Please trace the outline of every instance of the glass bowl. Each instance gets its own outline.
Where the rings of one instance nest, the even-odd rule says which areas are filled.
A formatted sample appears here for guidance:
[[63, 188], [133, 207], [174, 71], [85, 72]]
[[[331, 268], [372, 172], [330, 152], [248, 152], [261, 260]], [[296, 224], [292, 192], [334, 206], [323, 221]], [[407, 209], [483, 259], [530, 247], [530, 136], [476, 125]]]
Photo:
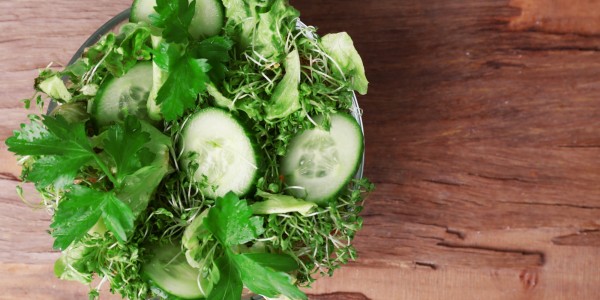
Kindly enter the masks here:
[[[114, 30], [118, 30], [119, 26], [128, 21], [130, 14], [130, 7], [115, 16], [97, 29], [79, 48], [74, 54], [68, 63], [69, 66], [78, 60], [87, 48], [99, 41], [102, 36]], [[355, 93], [353, 91], [352, 96], [352, 104], [351, 113], [358, 123], [363, 134], [363, 140], [364, 138], [364, 131], [362, 119], [362, 112], [358, 104], [358, 101]], [[251, 293], [245, 288], [241, 300], [266, 300], [262, 296]], [[364, 163], [364, 150], [362, 159], [354, 179], [360, 179], [363, 177]], [[57, 103], [53, 101], [50, 101], [47, 112], [48, 114], [57, 107]], [[296, 26], [300, 29], [308, 26], [299, 20], [298, 20]], [[316, 37], [309, 32], [306, 37], [315, 39]], [[159, 300], [159, 298], [152, 298], [151, 300]]]

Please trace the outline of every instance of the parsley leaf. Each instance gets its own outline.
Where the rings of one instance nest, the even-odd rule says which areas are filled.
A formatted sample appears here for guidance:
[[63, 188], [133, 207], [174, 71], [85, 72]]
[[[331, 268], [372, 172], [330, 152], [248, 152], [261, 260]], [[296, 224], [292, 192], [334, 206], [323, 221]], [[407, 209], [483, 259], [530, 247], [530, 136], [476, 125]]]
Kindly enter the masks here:
[[162, 35], [167, 42], [183, 43], [191, 39], [191, 36], [188, 30], [192, 19], [195, 13], [196, 0], [189, 1], [187, 0], [157, 0], [154, 9], [157, 14], [151, 14], [150, 17], [153, 25], [163, 29]]
[[115, 193], [105, 193], [103, 202], [101, 205], [102, 217], [107, 228], [116, 236], [117, 240], [122, 242], [126, 241], [133, 230], [133, 224], [135, 217], [131, 209], [124, 203], [113, 194]]
[[187, 52], [175, 63], [169, 73], [168, 78], [160, 89], [157, 96], [157, 104], [161, 106], [161, 111], [166, 121], [170, 121], [174, 120], [183, 115], [184, 111], [194, 107], [199, 93], [203, 92], [206, 88], [206, 83], [209, 79], [206, 73], [211, 68], [206, 59], [194, 59]]
[[41, 122], [48, 129], [43, 129], [37, 119], [33, 119], [31, 125], [23, 125], [21, 131], [16, 131], [13, 136], [5, 140], [9, 150], [21, 156], [29, 155], [44, 156], [35, 161], [26, 179], [35, 183], [36, 187], [42, 188], [52, 184], [59, 188], [72, 184], [80, 168], [91, 161], [96, 157], [85, 131], [83, 123], [70, 124], [61, 116], [54, 117], [46, 116]]
[[80, 169], [85, 165], [90, 162], [91, 158], [90, 154], [81, 154], [83, 155], [60, 156], [45, 156], [35, 161], [26, 179], [35, 183], [36, 187], [41, 188], [51, 185], [53, 185], [57, 188], [63, 188], [73, 183]]
[[252, 211], [248, 206], [246, 202], [239, 199], [233, 192], [229, 192], [223, 197], [218, 199], [215, 206], [210, 209], [207, 217], [204, 221], [205, 226], [212, 232], [222, 245], [229, 247], [246, 243], [253, 240], [264, 231], [262, 224], [263, 218], [256, 216], [252, 217]]
[[[241, 254], [233, 256], [234, 260], [240, 272], [242, 282], [252, 291], [270, 298], [276, 297], [282, 294], [292, 300], [307, 299], [306, 295], [291, 283], [291, 277], [283, 272], [277, 272], [270, 268], [266, 267], [257, 261], [244, 254]], [[263, 255], [267, 256], [270, 254], [265, 254]], [[267, 259], [269, 257], [263, 257]], [[259, 260], [263, 262], [265, 260]]]
[[52, 236], [55, 237], [54, 248], [61, 249], [65, 249], [72, 243], [81, 239], [98, 221], [102, 217], [107, 228], [114, 234], [118, 241], [122, 242], [126, 241], [133, 229], [134, 216], [129, 207], [118, 199], [113, 192], [104, 192], [98, 191], [79, 185], [74, 185], [70, 191], [66, 193], [59, 205], [53, 218], [53, 223], [49, 226], [53, 229]]
[[131, 209], [136, 216], [143, 212], [146, 209], [151, 197], [163, 178], [169, 171], [167, 162], [167, 165], [154, 164], [140, 169], [131, 175], [126, 176], [122, 188], [117, 192], [117, 196], [125, 202]]
[[142, 167], [141, 157], [150, 155], [148, 148], [145, 148], [145, 144], [150, 141], [150, 135], [142, 130], [141, 122], [133, 116], [128, 116], [125, 120], [123, 124], [114, 125], [107, 129], [106, 136], [104, 143], [104, 150], [112, 159], [116, 168], [116, 174], [117, 186], [121, 186], [125, 177], [133, 173]]
[[212, 68], [209, 73], [209, 76], [213, 83], [221, 83], [225, 78], [225, 74], [227, 70], [226, 63], [230, 61], [229, 52], [233, 46], [233, 41], [227, 37], [215, 36], [203, 40], [195, 45], [193, 50], [195, 57], [198, 57], [207, 59]]
[[207, 300], [224, 300], [228, 299], [235, 300], [240, 299], [243, 287], [239, 272], [236, 267], [235, 262], [229, 257], [233, 254], [229, 254], [221, 257], [214, 262], [218, 265], [220, 279], [213, 288], [211, 293], [208, 295]]
[[169, 71], [178, 60], [180, 58], [182, 49], [181, 45], [168, 43], [163, 40], [157, 43], [156, 47], [153, 51], [153, 62], [160, 68], [165, 71]]
[[291, 272], [298, 269], [298, 263], [290, 256], [286, 254], [268, 253], [244, 253], [243, 256], [260, 264], [265, 267], [271, 268], [277, 271], [286, 272]]
[[231, 191], [223, 197], [217, 199], [215, 205], [209, 211], [207, 216], [204, 220], [204, 225], [217, 239], [221, 245], [225, 248], [224, 255], [215, 261], [220, 273], [220, 279], [207, 299], [239, 299], [241, 292], [241, 283], [254, 292], [270, 297], [274, 297], [282, 294], [294, 300], [301, 299], [307, 299], [305, 294], [292, 284], [290, 276], [274, 269], [293, 271], [298, 267], [293, 258], [283, 254], [262, 253], [258, 254], [235, 254], [232, 247], [255, 240], [264, 230], [262, 225], [263, 217], [252, 216], [252, 210], [247, 204], [246, 200], [241, 200]]
[[86, 154], [93, 154], [92, 148], [87, 137], [83, 123], [69, 124], [63, 117], [57, 116], [58, 117], [45, 116], [42, 122], [48, 130], [39, 130], [36, 135], [28, 135], [17, 131], [14, 136], [7, 139], [8, 150], [19, 155], [64, 155], [62, 156], [74, 155], [78, 156]]

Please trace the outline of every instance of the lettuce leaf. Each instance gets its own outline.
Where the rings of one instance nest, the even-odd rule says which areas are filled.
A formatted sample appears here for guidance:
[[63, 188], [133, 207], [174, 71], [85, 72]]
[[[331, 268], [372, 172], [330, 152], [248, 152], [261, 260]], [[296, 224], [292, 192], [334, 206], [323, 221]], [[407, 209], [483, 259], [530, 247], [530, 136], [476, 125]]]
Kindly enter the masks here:
[[368, 85], [362, 60], [354, 46], [351, 37], [345, 32], [339, 32], [341, 33], [329, 34], [322, 37], [320, 43], [326, 53], [332, 58], [334, 62], [331, 67], [334, 74], [338, 75], [342, 78], [346, 77], [350, 82], [352, 88], [362, 95], [367, 94]]

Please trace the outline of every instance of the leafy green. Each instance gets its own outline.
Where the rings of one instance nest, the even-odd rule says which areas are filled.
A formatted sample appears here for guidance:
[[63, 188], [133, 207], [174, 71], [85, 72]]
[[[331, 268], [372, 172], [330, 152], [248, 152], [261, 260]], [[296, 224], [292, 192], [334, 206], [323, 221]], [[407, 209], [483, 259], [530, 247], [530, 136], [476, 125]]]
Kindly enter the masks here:
[[60, 117], [45, 116], [42, 121], [45, 128], [33, 125], [31, 125], [38, 129], [33, 136], [21, 131], [16, 131], [14, 136], [8, 138], [6, 142], [9, 151], [19, 155], [46, 155], [69, 156], [93, 155], [94, 154], [85, 131], [84, 124], [78, 123], [73, 125], [68, 123], [64, 118]]
[[168, 71], [172, 69], [181, 56], [182, 49], [182, 45], [178, 44], [167, 43], [164, 39], [152, 37], [153, 41], [155, 40], [156, 47], [153, 51], [153, 62], [164, 71]]
[[252, 259], [245, 254], [233, 255], [236, 264], [240, 272], [242, 282], [253, 292], [269, 297], [276, 297], [282, 294], [292, 300], [307, 299], [306, 295], [293, 284], [290, 276], [282, 272], [277, 272], [270, 268], [265, 266], [264, 260], [258, 260]]
[[260, 54], [264, 58], [268, 60], [279, 61], [286, 55], [286, 37], [288, 33], [295, 28], [299, 12], [287, 4], [287, 0], [274, 0], [268, 11], [258, 14], [259, 21], [252, 37], [252, 49]]
[[223, 197], [218, 199], [215, 206], [211, 208], [204, 222], [205, 226], [211, 231], [223, 246], [229, 247], [246, 243], [254, 239], [264, 231], [262, 224], [262, 218], [257, 216], [252, 216], [252, 211], [245, 201], [241, 201], [233, 192], [229, 192]]
[[235, 110], [235, 105], [231, 99], [229, 99], [222, 94], [212, 82], [207, 84], [206, 88], [209, 95], [213, 98], [215, 106], [230, 110]]
[[52, 111], [51, 115], [54, 116], [60, 115], [69, 123], [74, 123], [83, 122], [89, 120], [91, 116], [87, 112], [84, 103], [80, 102], [73, 103], [69, 103], [63, 104], [59, 106]]
[[[104, 151], [110, 156], [115, 167], [116, 185], [120, 187], [124, 182], [125, 178], [141, 168], [142, 164], [142, 156], [153, 156], [145, 146], [150, 140], [150, 135], [142, 130], [141, 123], [133, 116], [128, 116], [122, 125], [114, 125], [106, 130], [105, 139], [103, 142], [104, 146]], [[146, 153], [142, 153], [144, 149]]]
[[222, 2], [225, 8], [225, 12], [227, 19], [225, 27], [226, 33], [237, 42], [240, 49], [245, 49], [250, 45], [251, 37], [253, 31], [258, 21], [258, 17], [256, 9], [260, 2], [253, 0], [249, 1], [239, 0], [223, 0]]
[[225, 78], [225, 74], [227, 70], [227, 64], [230, 60], [229, 52], [232, 48], [233, 42], [228, 38], [220, 36], [215, 36], [203, 40], [194, 46], [193, 50], [195, 55], [193, 56], [206, 59], [211, 66], [209, 73], [210, 78], [213, 83], [221, 83]]
[[[150, 138], [144, 145], [141, 152], [131, 155], [130, 159], [137, 160], [136, 155], [143, 154], [139, 159], [143, 163], [141, 167], [130, 174], [123, 177], [122, 184], [117, 193], [118, 197], [128, 204], [136, 216], [140, 214], [146, 209], [149, 202], [156, 189], [162, 181], [165, 176], [172, 171], [169, 162], [170, 160], [171, 140], [156, 128], [145, 122], [141, 122], [140, 130]], [[153, 161], [145, 161], [150, 157], [154, 157]], [[134, 124], [130, 126], [136, 129], [137, 125]]]
[[38, 120], [32, 120], [31, 126], [24, 126], [21, 131], [15, 131], [14, 135], [6, 140], [8, 150], [22, 156], [28, 155], [45, 156], [34, 162], [32, 169], [27, 179], [35, 183], [40, 188], [52, 184], [59, 188], [72, 184], [80, 168], [95, 159], [99, 162], [98, 158], [94, 152], [87, 137], [83, 123], [70, 124], [60, 116], [55, 117], [45, 116], [41, 122], [43, 126], [39, 125]]
[[67, 89], [63, 81], [56, 75], [51, 77], [44, 80], [37, 85], [43, 92], [47, 94], [51, 97], [55, 99], [61, 99], [67, 102], [71, 100], [71, 95]]
[[368, 86], [368, 82], [365, 76], [365, 72], [362, 60], [356, 49], [350, 36], [345, 32], [339, 32], [341, 33], [329, 34], [322, 37], [320, 43], [326, 53], [330, 55], [333, 60], [332, 65], [332, 72], [343, 78], [347, 77], [351, 84], [351, 87], [361, 94], [363, 95], [367, 93]]
[[251, 260], [255, 263], [259, 264], [263, 267], [271, 268], [271, 269], [282, 272], [290, 272], [294, 271], [298, 269], [298, 265], [296, 261], [290, 256], [285, 254], [269, 253], [245, 253], [241, 254], [246, 259]]
[[76, 75], [70, 77], [81, 89], [90, 82], [95, 81], [101, 82], [103, 78], [106, 78], [106, 72], [116, 77], [121, 77], [140, 60], [149, 60], [151, 49], [148, 44], [151, 34], [151, 29], [148, 24], [140, 23], [128, 23], [121, 26], [117, 35], [110, 33], [102, 38], [97, 44], [89, 48], [81, 61], [85, 64], [88, 70], [83, 76], [79, 77], [77, 73], [68, 75]]
[[161, 77], [167, 76], [156, 95], [156, 105], [160, 106], [161, 113], [167, 121], [172, 121], [182, 116], [186, 110], [195, 107], [198, 95], [206, 90], [206, 86], [211, 80], [221, 82], [227, 69], [225, 65], [230, 59], [228, 52], [232, 46], [231, 40], [223, 37], [212, 37], [187, 47], [180, 44], [173, 44], [163, 41], [157, 44], [157, 48], [154, 52], [154, 62], [161, 70]]
[[255, 203], [250, 206], [254, 214], [277, 214], [293, 212], [297, 212], [305, 216], [312, 210], [318, 206], [316, 203], [303, 200], [288, 195], [278, 194], [273, 194], [258, 190], [256, 195], [266, 199]]
[[102, 217], [107, 227], [120, 242], [125, 242], [133, 229], [134, 216], [130, 208], [120, 200], [111, 192], [102, 192], [90, 189], [82, 186], [76, 185], [65, 195], [66, 199], [61, 201], [55, 214], [51, 225], [52, 231], [52, 236], [55, 237], [54, 248], [59, 249], [65, 249], [73, 242], [80, 240], [98, 221]]
[[161, 106], [161, 111], [166, 121], [171, 121], [182, 116], [186, 110], [195, 107], [198, 94], [206, 89], [206, 84], [209, 80], [207, 73], [211, 68], [206, 59], [195, 59], [187, 53], [180, 57], [169, 72], [168, 78], [160, 89], [157, 96], [157, 104]]
[[225, 255], [217, 259], [216, 263], [218, 266], [220, 274], [220, 279], [213, 288], [212, 292], [207, 296], [207, 300], [236, 300], [240, 299], [243, 287], [239, 271], [231, 257], [233, 254]]
[[288, 54], [284, 62], [285, 74], [280, 82], [276, 86], [271, 97], [269, 105], [266, 109], [267, 114], [266, 119], [271, 120], [282, 119], [301, 108], [300, 99], [299, 87], [301, 76], [300, 58], [297, 49]]
[[157, 0], [154, 9], [157, 14], [149, 15], [153, 25], [162, 29], [162, 35], [168, 43], [184, 43], [190, 39], [191, 39], [188, 29], [194, 15], [195, 14], [196, 0], [189, 1], [187, 0]]
[[53, 184], [57, 188], [63, 188], [72, 184], [77, 176], [79, 171], [82, 167], [90, 162], [91, 158], [90, 154], [84, 153], [86, 154], [72, 155], [66, 157], [60, 156], [45, 156], [35, 161], [28, 175], [27, 179], [35, 183], [38, 187], [42, 188]]
[[220, 272], [220, 278], [213, 290], [209, 295], [208, 299], [239, 299], [241, 292], [242, 283], [254, 292], [270, 297], [274, 297], [282, 294], [292, 299], [306, 299], [306, 295], [299, 290], [296, 286], [292, 284], [289, 276], [282, 272], [275, 271], [272, 267], [289, 270], [293, 267], [293, 259], [280, 254], [263, 253], [259, 255], [253, 254], [236, 254], [233, 250], [235, 246], [255, 240], [264, 230], [262, 226], [263, 218], [256, 216], [252, 216], [252, 211], [248, 206], [245, 200], [240, 200], [234, 193], [230, 192], [223, 197], [217, 199], [215, 205], [211, 208], [203, 222], [205, 227], [213, 234], [224, 248], [223, 256], [216, 260], [216, 264]]
[[61, 279], [77, 281], [88, 285], [92, 280], [92, 276], [87, 272], [85, 264], [85, 257], [87, 248], [80, 243], [74, 243], [62, 252], [61, 257], [54, 263], [54, 271], [56, 276]]

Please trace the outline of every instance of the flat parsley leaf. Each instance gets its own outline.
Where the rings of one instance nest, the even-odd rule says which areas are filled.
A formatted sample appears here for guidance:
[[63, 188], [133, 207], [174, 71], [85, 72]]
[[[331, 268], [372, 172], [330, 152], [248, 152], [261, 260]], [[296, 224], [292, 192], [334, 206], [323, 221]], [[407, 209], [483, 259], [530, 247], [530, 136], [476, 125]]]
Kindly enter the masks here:
[[297, 269], [297, 265], [292, 258], [286, 255], [265, 253], [257, 254], [236, 254], [231, 248], [235, 246], [255, 240], [264, 230], [262, 225], [263, 217], [252, 216], [252, 210], [245, 200], [240, 200], [234, 193], [230, 192], [223, 197], [217, 199], [214, 207], [210, 208], [207, 216], [204, 220], [204, 225], [217, 239], [221, 245], [225, 248], [224, 255], [215, 261], [220, 273], [220, 279], [207, 299], [240, 299], [242, 283], [254, 292], [270, 297], [275, 297], [279, 295], [284, 295], [293, 300], [307, 299], [306, 295], [291, 283], [291, 277], [283, 272], [278, 271], [291, 271]]
[[206, 88], [206, 84], [209, 80], [207, 73], [211, 68], [206, 59], [194, 59], [187, 52], [175, 63], [169, 73], [168, 78], [160, 89], [157, 96], [157, 104], [161, 106], [161, 111], [166, 121], [170, 121], [174, 120], [183, 115], [184, 111], [194, 107], [199, 93], [203, 92]]
[[162, 35], [167, 42], [184, 43], [192, 38], [188, 29], [195, 12], [196, 0], [189, 1], [187, 0], [157, 0], [154, 9], [157, 14], [149, 15], [153, 25], [163, 29]]
[[273, 269], [277, 271], [286, 272], [291, 272], [295, 270], [299, 267], [297, 262], [290, 256], [286, 254], [268, 253], [245, 253], [241, 255], [243, 255], [248, 259], [252, 260], [260, 264], [264, 267], [268, 267]]
[[[268, 262], [255, 260], [245, 254], [233, 255], [234, 261], [238, 267], [242, 281], [252, 292], [260, 294], [270, 298], [277, 297], [282, 294], [292, 300], [307, 299], [306, 295], [291, 283], [291, 277], [283, 272], [278, 272], [260, 263], [262, 262], [268, 265]], [[267, 257], [269, 254], [265, 254]]]
[[123, 124], [114, 125], [107, 129], [104, 141], [104, 150], [112, 159], [116, 168], [116, 174], [117, 186], [121, 186], [125, 177], [135, 172], [142, 167], [142, 157], [152, 155], [145, 146], [150, 140], [150, 135], [142, 130], [141, 122], [135, 116], [128, 116], [125, 120]]
[[57, 188], [72, 184], [80, 168], [94, 159], [95, 155], [89, 140], [85, 132], [84, 123], [69, 124], [62, 116], [55, 117], [45, 116], [41, 122], [48, 129], [44, 129], [39, 125], [39, 120], [33, 119], [31, 125], [23, 125], [21, 131], [16, 131], [13, 136], [6, 140], [8, 150], [18, 155], [27, 156], [25, 155], [43, 156], [35, 161], [26, 179], [35, 183], [39, 189], [54, 184]]
[[233, 45], [233, 41], [227, 37], [217, 36], [205, 39], [194, 45], [193, 50], [195, 57], [198, 57], [207, 59], [212, 68], [209, 73], [209, 76], [213, 83], [221, 83], [225, 78], [225, 73], [227, 70], [226, 63], [230, 61], [229, 51], [230, 51]]
[[219, 266], [219, 272], [220, 280], [216, 283], [211, 292], [208, 296], [206, 300], [228, 300], [226, 299], [236, 300], [240, 299], [243, 287], [239, 272], [236, 267], [235, 262], [231, 260], [231, 254], [220, 257], [215, 263]]
[[72, 243], [81, 239], [98, 221], [102, 217], [107, 228], [114, 234], [118, 241], [122, 242], [126, 241], [133, 229], [134, 216], [129, 207], [116, 197], [113, 192], [104, 192], [98, 191], [79, 185], [75, 185], [65, 195], [61, 201], [54, 215], [52, 224], [49, 226], [53, 229], [52, 236], [55, 237], [54, 248], [65, 250]]
[[45, 116], [42, 122], [48, 130], [39, 130], [35, 136], [22, 133], [17, 131], [14, 136], [7, 139], [8, 150], [19, 155], [80, 155], [88, 153], [93, 153], [92, 148], [85, 132], [84, 123], [69, 124], [62, 116], [53, 117], [51, 116]]
[[262, 225], [263, 221], [262, 217], [252, 216], [252, 211], [244, 200], [240, 200], [233, 192], [229, 192], [223, 197], [218, 199], [215, 206], [210, 209], [207, 217], [204, 221], [205, 226], [212, 232], [222, 245], [229, 247], [236, 245], [243, 244], [253, 240], [265, 231]]
[[92, 157], [86, 153], [86, 154], [66, 156], [45, 156], [35, 161], [30, 170], [27, 177], [27, 180], [33, 182], [39, 188], [43, 188], [53, 184], [57, 188], [62, 188], [72, 184], [74, 181], [80, 169], [91, 161]]

